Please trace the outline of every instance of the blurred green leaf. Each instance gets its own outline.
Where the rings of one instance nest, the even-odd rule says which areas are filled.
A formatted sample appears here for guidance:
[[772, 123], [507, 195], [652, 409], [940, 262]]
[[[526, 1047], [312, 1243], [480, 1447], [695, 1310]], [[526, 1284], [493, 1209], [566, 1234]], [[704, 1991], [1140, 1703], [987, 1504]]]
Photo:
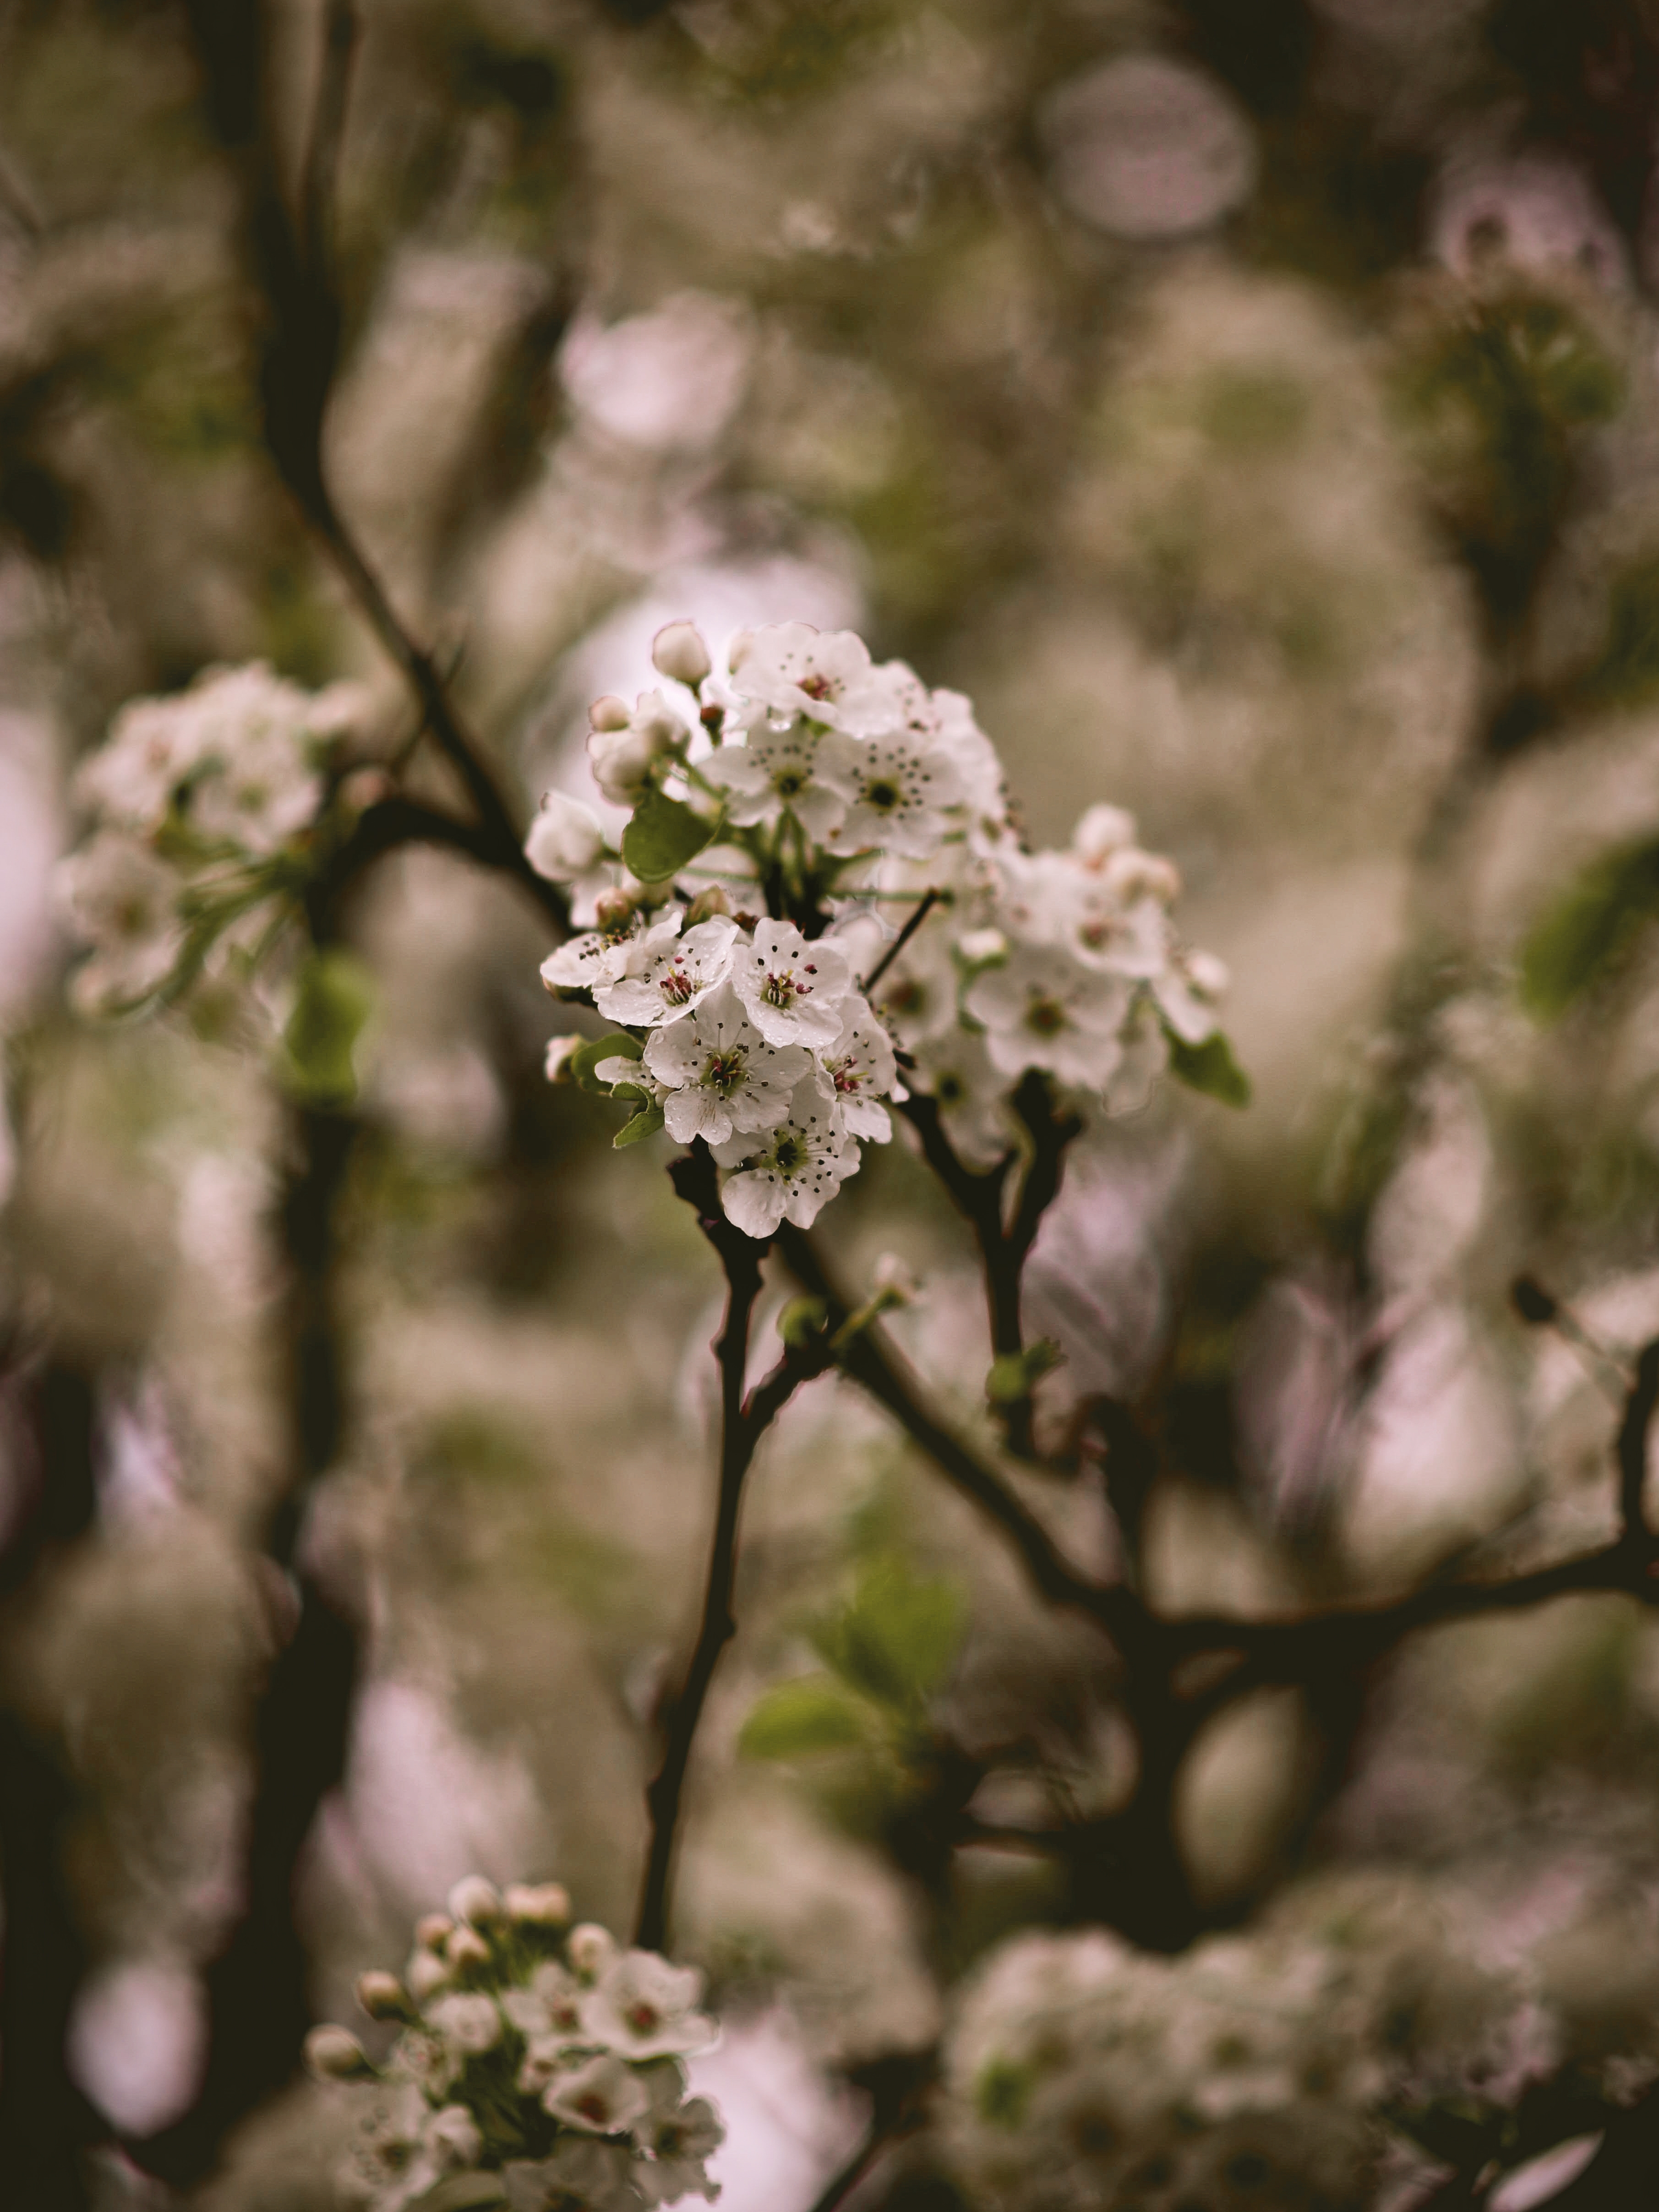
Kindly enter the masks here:
[[862, 1574], [852, 1599], [838, 1615], [818, 1628], [812, 1640], [828, 1665], [846, 1681], [884, 1705], [909, 1712], [940, 1686], [956, 1657], [966, 1630], [967, 1609], [963, 1591], [949, 1577], [915, 1577], [902, 1560], [890, 1557], [873, 1562]]
[[1220, 1031], [1196, 1047], [1168, 1031], [1170, 1073], [1185, 1085], [1237, 1109], [1249, 1105], [1252, 1094], [1249, 1079], [1236, 1061], [1229, 1040]]
[[[613, 1148], [622, 1148], [633, 1145], [654, 1133], [665, 1124], [662, 1108], [653, 1102], [643, 1106], [624, 1126], [613, 1139]], [[620, 1086], [613, 1095], [638, 1097], [644, 1095], [633, 1091], [632, 1086]]]
[[355, 1098], [358, 1086], [353, 1052], [374, 1006], [373, 975], [362, 962], [349, 951], [336, 948], [312, 955], [301, 969], [295, 1005], [283, 1033], [284, 1073], [289, 1090], [306, 1104], [323, 1107], [347, 1105]]
[[845, 1685], [825, 1674], [814, 1674], [777, 1684], [760, 1698], [745, 1721], [738, 1741], [741, 1754], [753, 1759], [787, 1759], [825, 1751], [853, 1747], [868, 1742], [872, 1735], [871, 1717], [861, 1701]]
[[665, 881], [711, 842], [716, 826], [684, 803], [653, 789], [647, 792], [623, 832], [621, 850], [625, 865], [644, 883]]
[[1589, 988], [1612, 975], [1627, 954], [1643, 926], [1659, 914], [1659, 843], [1647, 842], [1626, 847], [1602, 857], [1581, 873], [1534, 925], [1523, 946], [1521, 961], [1521, 993], [1527, 1009], [1541, 1020], [1554, 1019]]

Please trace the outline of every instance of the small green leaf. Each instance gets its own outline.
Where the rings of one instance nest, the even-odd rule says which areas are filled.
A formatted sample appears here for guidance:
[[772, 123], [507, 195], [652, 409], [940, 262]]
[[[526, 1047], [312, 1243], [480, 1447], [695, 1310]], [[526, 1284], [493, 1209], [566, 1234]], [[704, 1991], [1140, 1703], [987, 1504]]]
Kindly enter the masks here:
[[1252, 1096], [1250, 1080], [1235, 1060], [1230, 1042], [1218, 1031], [1200, 1045], [1190, 1045], [1166, 1029], [1170, 1048], [1170, 1069], [1179, 1082], [1235, 1109], [1247, 1107]]
[[312, 954], [301, 969], [295, 1004], [283, 1033], [284, 1072], [289, 1089], [304, 1103], [319, 1107], [344, 1107], [355, 1098], [358, 1086], [353, 1052], [374, 1005], [374, 987], [371, 972], [354, 954], [337, 948]]
[[[665, 1118], [661, 1106], [650, 1102], [633, 1116], [613, 1139], [613, 1148], [622, 1148], [636, 1143], [664, 1127]], [[613, 1095], [618, 1097], [643, 1097], [644, 1094], [629, 1086], [618, 1086]]]
[[1585, 990], [1610, 975], [1626, 955], [1642, 926], [1659, 914], [1659, 844], [1646, 842], [1609, 853], [1583, 871], [1534, 925], [1522, 950], [1520, 992], [1527, 1009], [1541, 1020], [1555, 1019]]
[[584, 1090], [597, 1096], [613, 1096], [611, 1086], [599, 1080], [593, 1071], [599, 1063], [617, 1056], [637, 1060], [642, 1056], [643, 1042], [621, 1031], [584, 1042], [571, 1054], [567, 1065], [569, 1076]]
[[966, 1601], [959, 1585], [946, 1577], [915, 1577], [900, 1559], [876, 1560], [864, 1571], [850, 1604], [815, 1633], [813, 1641], [828, 1664], [849, 1684], [884, 1705], [909, 1713], [940, 1685], [955, 1659], [966, 1630]]
[[623, 832], [621, 850], [626, 866], [644, 883], [665, 881], [711, 842], [716, 826], [684, 803], [653, 788], [646, 793]]
[[1064, 1355], [1052, 1340], [1042, 1339], [1019, 1352], [1000, 1355], [994, 1362], [987, 1377], [986, 1394], [992, 1405], [1009, 1405], [1028, 1398], [1037, 1378], [1062, 1362]]
[[871, 1717], [862, 1705], [844, 1685], [827, 1675], [815, 1674], [780, 1682], [764, 1694], [751, 1711], [741, 1730], [738, 1744], [741, 1754], [753, 1759], [787, 1759], [824, 1751], [849, 1748], [869, 1741], [872, 1734]]

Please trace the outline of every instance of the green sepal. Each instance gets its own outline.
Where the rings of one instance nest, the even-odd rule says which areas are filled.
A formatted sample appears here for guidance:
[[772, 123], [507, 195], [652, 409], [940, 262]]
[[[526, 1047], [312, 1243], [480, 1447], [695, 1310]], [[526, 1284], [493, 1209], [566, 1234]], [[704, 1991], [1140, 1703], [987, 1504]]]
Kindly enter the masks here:
[[823, 1332], [828, 1319], [828, 1303], [821, 1297], [805, 1295], [791, 1299], [780, 1312], [776, 1324], [778, 1334], [787, 1346], [798, 1349], [805, 1346]]
[[572, 1053], [566, 1065], [572, 1079], [590, 1094], [605, 1097], [615, 1096], [611, 1087], [598, 1079], [593, 1071], [599, 1063], [612, 1057], [642, 1058], [643, 1042], [622, 1030], [585, 1042]]
[[986, 1395], [992, 1405], [1006, 1406], [1028, 1398], [1037, 1378], [1061, 1363], [1064, 1356], [1054, 1340], [1043, 1338], [1018, 1352], [1000, 1355], [994, 1362], [987, 1376]]
[[289, 1091], [303, 1103], [318, 1108], [344, 1107], [355, 1100], [358, 1086], [353, 1053], [374, 1006], [374, 982], [369, 969], [355, 955], [339, 947], [313, 953], [301, 968], [295, 1000], [283, 1036], [283, 1074]]
[[672, 878], [681, 867], [712, 842], [716, 826], [684, 803], [653, 788], [646, 792], [623, 833], [621, 849], [625, 866], [643, 883], [660, 883]]
[[963, 1591], [952, 1578], [915, 1577], [901, 1559], [890, 1557], [873, 1562], [861, 1575], [853, 1599], [839, 1614], [814, 1631], [812, 1642], [829, 1667], [855, 1689], [884, 1706], [908, 1714], [939, 1686], [955, 1660], [967, 1627], [967, 1607]]
[[1521, 996], [1528, 1012], [1542, 1021], [1553, 1020], [1593, 985], [1610, 976], [1624, 959], [1643, 925], [1659, 915], [1659, 844], [1647, 841], [1607, 854], [1580, 873], [1542, 915], [1528, 936], [1521, 955]]
[[[613, 1139], [613, 1148], [618, 1149], [635, 1144], [653, 1134], [665, 1125], [663, 1109], [654, 1103], [647, 1103], [624, 1126]], [[618, 1097], [641, 1098], [646, 1095], [631, 1086], [618, 1085], [612, 1095]]]
[[785, 1759], [865, 1745], [872, 1739], [872, 1714], [853, 1691], [828, 1674], [812, 1674], [781, 1682], [764, 1693], [751, 1710], [740, 1731], [738, 1747], [742, 1756], [759, 1759]]
[[1165, 1033], [1170, 1046], [1170, 1072], [1183, 1085], [1232, 1108], [1241, 1109], [1249, 1104], [1253, 1090], [1249, 1077], [1236, 1061], [1229, 1039], [1219, 1030], [1199, 1045], [1189, 1044], [1166, 1027]]

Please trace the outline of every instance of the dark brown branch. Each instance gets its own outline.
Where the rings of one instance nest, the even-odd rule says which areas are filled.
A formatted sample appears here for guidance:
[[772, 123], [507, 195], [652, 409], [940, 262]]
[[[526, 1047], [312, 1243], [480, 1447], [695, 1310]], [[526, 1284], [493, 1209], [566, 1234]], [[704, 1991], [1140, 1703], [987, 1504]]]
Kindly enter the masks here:
[[1627, 1396], [1617, 1441], [1621, 1525], [1625, 1538], [1638, 1547], [1648, 1535], [1644, 1497], [1649, 1439], [1656, 1412], [1659, 1407], [1659, 1339], [1644, 1345], [1638, 1357], [1635, 1377]]
[[866, 997], [874, 989], [916, 933], [940, 896], [936, 888], [930, 888], [924, 895], [869, 975], [858, 987]]
[[743, 1486], [760, 1438], [799, 1384], [830, 1364], [827, 1344], [793, 1347], [745, 1399], [744, 1387], [753, 1306], [762, 1286], [761, 1261], [768, 1247], [736, 1229], [720, 1210], [714, 1163], [701, 1142], [668, 1170], [677, 1193], [696, 1210], [699, 1225], [720, 1257], [727, 1281], [727, 1300], [720, 1334], [713, 1345], [720, 1377], [721, 1414], [719, 1492], [699, 1631], [684, 1680], [665, 1710], [662, 1760], [646, 1792], [651, 1832], [635, 1937], [643, 1949], [662, 1950], [668, 1942], [670, 1890], [690, 1755], [708, 1693], [724, 1648], [737, 1631], [732, 1608]]

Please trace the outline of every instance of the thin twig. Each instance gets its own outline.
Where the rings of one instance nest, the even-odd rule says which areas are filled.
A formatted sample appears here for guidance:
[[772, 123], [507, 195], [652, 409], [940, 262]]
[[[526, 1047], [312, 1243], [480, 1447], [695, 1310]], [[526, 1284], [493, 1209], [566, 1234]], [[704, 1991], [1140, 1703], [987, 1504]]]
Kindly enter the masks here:
[[882, 979], [913, 937], [939, 896], [937, 888], [928, 888], [875, 967], [859, 987], [861, 993], [867, 997]]
[[761, 1437], [798, 1387], [830, 1364], [827, 1345], [792, 1347], [745, 1399], [744, 1387], [753, 1307], [762, 1285], [760, 1263], [767, 1248], [727, 1223], [720, 1207], [713, 1161], [700, 1143], [669, 1169], [677, 1193], [696, 1209], [700, 1226], [720, 1258], [728, 1286], [723, 1325], [714, 1347], [720, 1377], [721, 1415], [719, 1492], [699, 1632], [683, 1682], [666, 1709], [662, 1759], [646, 1793], [651, 1832], [635, 1939], [642, 1949], [662, 1950], [669, 1939], [669, 1894], [690, 1759], [708, 1693], [723, 1649], [737, 1631], [732, 1603], [744, 1481]]
[[337, 185], [352, 75], [361, 29], [353, 0], [328, 0], [323, 27], [318, 81], [301, 185], [300, 238], [306, 260], [320, 280], [331, 283]]
[[1638, 1547], [1648, 1535], [1644, 1502], [1649, 1435], [1659, 1402], [1659, 1339], [1644, 1345], [1638, 1357], [1635, 1376], [1627, 1397], [1617, 1440], [1617, 1457], [1620, 1476], [1620, 1499], [1622, 1530], [1626, 1540]]

